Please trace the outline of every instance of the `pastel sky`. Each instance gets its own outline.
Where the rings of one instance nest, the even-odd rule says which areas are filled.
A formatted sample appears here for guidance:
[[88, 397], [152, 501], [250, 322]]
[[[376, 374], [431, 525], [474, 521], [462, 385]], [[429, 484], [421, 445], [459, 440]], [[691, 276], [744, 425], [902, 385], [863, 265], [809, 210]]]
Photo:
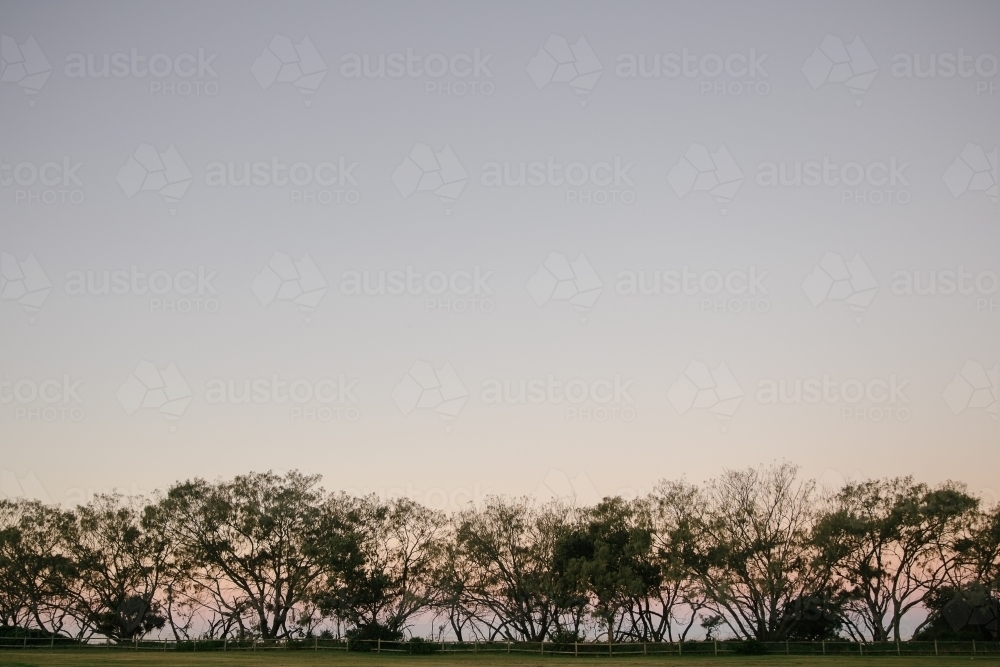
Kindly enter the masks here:
[[1000, 496], [997, 412], [1000, 312], [997, 187], [1000, 6], [992, 2], [378, 3], [6, 3], [1, 4], [0, 161], [0, 492], [72, 503], [110, 488], [147, 492], [186, 478], [294, 468], [322, 474], [326, 488], [409, 496], [448, 509], [490, 493], [597, 496], [646, 493], [659, 477], [706, 479], [723, 469], [787, 459], [830, 486], [857, 477], [910, 474], [929, 482], [959, 478], [990, 501]]

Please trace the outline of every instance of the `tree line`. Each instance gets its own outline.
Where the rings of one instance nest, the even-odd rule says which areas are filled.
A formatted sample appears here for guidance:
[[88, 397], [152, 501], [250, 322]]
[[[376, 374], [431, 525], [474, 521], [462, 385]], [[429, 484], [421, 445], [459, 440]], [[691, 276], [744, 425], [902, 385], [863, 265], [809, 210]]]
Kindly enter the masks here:
[[152, 634], [176, 638], [280, 639], [315, 636], [399, 640], [419, 622], [463, 641], [681, 641], [692, 638], [901, 640], [904, 618], [913, 615], [917, 638], [961, 635], [995, 639], [1000, 570], [1000, 509], [985, 506], [959, 482], [926, 485], [905, 477], [850, 482], [836, 492], [824, 493], [788, 463], [725, 471], [700, 487], [683, 480], [661, 480], [650, 494], [634, 499], [608, 497], [591, 507], [497, 496], [447, 515], [404, 498], [357, 497], [323, 491], [318, 475], [253, 473], [213, 482], [193, 478], [152, 496], [99, 495], [72, 510], [27, 499], [0, 500], [0, 621], [5, 629], [86, 640], [97, 636], [125, 642]]

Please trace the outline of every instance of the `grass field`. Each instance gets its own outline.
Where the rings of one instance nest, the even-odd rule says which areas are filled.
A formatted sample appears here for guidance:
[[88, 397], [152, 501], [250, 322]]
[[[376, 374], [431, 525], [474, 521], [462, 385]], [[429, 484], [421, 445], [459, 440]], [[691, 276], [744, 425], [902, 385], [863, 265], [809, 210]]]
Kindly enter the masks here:
[[33, 651], [7, 650], [0, 652], [0, 667], [99, 667], [110, 666], [133, 667], [310, 667], [324, 665], [339, 667], [558, 667], [573, 665], [591, 667], [645, 667], [662, 666], [677, 667], [694, 663], [703, 666], [719, 663], [728, 667], [762, 667], [766, 665], [777, 665], [781, 667], [897, 667], [910, 664], [930, 667], [948, 667], [967, 666], [970, 660], [1000, 667], [1000, 656], [924, 656], [914, 657], [790, 656], [779, 655], [765, 656], [688, 657], [664, 656], [608, 658], [586, 657], [579, 658], [520, 655], [476, 655], [416, 656], [361, 654], [348, 654], [337, 652], [312, 652], [206, 653], [201, 655], [181, 653], [167, 654], [90, 649], [86, 650]]

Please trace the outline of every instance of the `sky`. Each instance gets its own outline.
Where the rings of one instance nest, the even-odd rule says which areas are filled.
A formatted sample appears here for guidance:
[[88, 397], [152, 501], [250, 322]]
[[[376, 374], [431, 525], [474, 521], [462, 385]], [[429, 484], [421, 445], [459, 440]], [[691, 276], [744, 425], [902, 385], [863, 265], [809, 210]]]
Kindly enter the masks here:
[[74, 505], [109, 489], [145, 494], [183, 479], [296, 469], [322, 475], [325, 488], [410, 498], [449, 510], [494, 493], [594, 500], [609, 494], [642, 495], [663, 477], [699, 482], [726, 469], [789, 459], [831, 489], [849, 479], [911, 474], [928, 483], [959, 479], [990, 503], [1000, 498], [997, 410], [1000, 315], [997, 185], [1000, 5], [989, 2], [359, 3], [0, 2], [3, 68], [0, 89], [0, 493]]

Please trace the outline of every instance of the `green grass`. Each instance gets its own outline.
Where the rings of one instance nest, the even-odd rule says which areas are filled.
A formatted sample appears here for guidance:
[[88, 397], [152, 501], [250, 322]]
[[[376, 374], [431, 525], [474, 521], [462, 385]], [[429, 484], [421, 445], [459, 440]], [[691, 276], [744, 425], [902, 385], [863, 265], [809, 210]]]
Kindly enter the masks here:
[[[972, 656], [869, 657], [851, 656], [728, 656], [724, 657], [694, 656], [679, 658], [675, 656], [623, 657], [616, 658], [535, 656], [529, 655], [474, 655], [464, 654], [417, 656], [361, 654], [334, 652], [284, 651], [211, 653], [198, 654], [182, 653], [135, 652], [120, 650], [89, 649], [85, 650], [0, 650], [0, 667], [203, 667], [308, 667], [326, 665], [337, 667], [523, 667], [567, 667], [571, 665], [589, 667], [678, 667], [694, 663], [704, 667], [716, 663], [731, 667], [763, 667], [768, 664], [783, 667], [900, 667], [904, 665], [919, 665], [929, 667], [967, 667]], [[1000, 656], [978, 656], [973, 659], [982, 664], [1000, 667]]]

